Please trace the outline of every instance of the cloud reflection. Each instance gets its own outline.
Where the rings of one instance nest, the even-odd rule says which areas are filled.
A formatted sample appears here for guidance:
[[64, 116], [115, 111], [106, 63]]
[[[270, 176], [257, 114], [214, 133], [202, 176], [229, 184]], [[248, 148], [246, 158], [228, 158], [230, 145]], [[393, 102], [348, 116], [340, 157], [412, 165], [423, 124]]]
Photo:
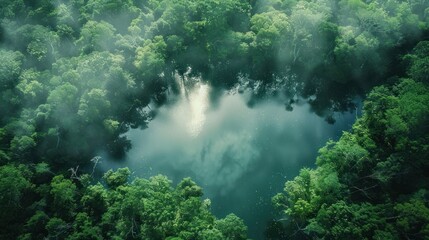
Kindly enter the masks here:
[[335, 138], [340, 135], [341, 131], [349, 128], [354, 120], [354, 114], [345, 114], [336, 117], [337, 121], [335, 125], [328, 124], [315, 114], [310, 112], [310, 107], [306, 104], [296, 106], [292, 112], [285, 111], [282, 103], [274, 99], [262, 101], [250, 109], [246, 104], [246, 95], [223, 95], [216, 106], [211, 106], [209, 99], [210, 90], [208, 86], [201, 84], [188, 93], [188, 98], [183, 98], [174, 104], [161, 107], [157, 116], [145, 130], [132, 130], [127, 134], [133, 145], [125, 164], [133, 170], [137, 176], [147, 177], [157, 174], [165, 174], [176, 183], [184, 177], [190, 176], [203, 188], [206, 196], [212, 199], [214, 213], [220, 217], [230, 212], [234, 212], [245, 220], [248, 225], [252, 235], [263, 232], [264, 222], [270, 218], [270, 198], [283, 188], [284, 181], [297, 175], [302, 166], [313, 166], [318, 149], [330, 138]]

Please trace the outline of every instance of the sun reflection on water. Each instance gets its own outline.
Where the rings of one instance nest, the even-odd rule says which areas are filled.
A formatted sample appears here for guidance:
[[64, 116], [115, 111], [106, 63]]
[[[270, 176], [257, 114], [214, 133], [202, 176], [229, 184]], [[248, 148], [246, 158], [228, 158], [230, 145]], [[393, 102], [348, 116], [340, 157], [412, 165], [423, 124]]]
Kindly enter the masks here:
[[188, 103], [189, 101], [190, 120], [187, 124], [187, 128], [189, 133], [192, 137], [197, 137], [201, 132], [206, 121], [206, 112], [209, 106], [209, 90], [210, 90], [209, 86], [201, 83], [199, 83], [193, 91], [189, 94]]

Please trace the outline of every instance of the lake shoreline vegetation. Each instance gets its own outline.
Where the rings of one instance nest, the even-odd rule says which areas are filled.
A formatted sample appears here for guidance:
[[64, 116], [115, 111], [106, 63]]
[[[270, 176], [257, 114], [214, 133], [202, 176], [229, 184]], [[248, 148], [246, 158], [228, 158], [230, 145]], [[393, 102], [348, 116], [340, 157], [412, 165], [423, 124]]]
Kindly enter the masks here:
[[97, 167], [100, 163], [99, 152], [104, 151], [111, 157], [120, 160], [132, 146], [124, 134], [131, 128], [145, 128], [156, 115], [156, 109], [167, 101], [168, 95], [180, 92], [175, 76], [197, 76], [218, 90], [249, 87], [254, 91], [249, 108], [261, 99], [274, 95], [286, 96], [285, 110], [292, 111], [297, 98], [309, 101], [314, 113], [334, 124], [334, 113], [355, 110], [354, 98], [364, 98], [363, 114], [348, 132], [344, 132], [339, 140], [328, 142], [319, 152], [314, 169], [303, 168], [295, 179], [286, 182], [284, 190], [272, 198], [279, 215], [265, 230], [266, 239], [429, 239], [429, 1], [425, 0], [239, 0], [36, 0], [2, 0], [0, 8], [0, 205], [0, 239], [164, 239], [175, 240], [200, 239], [247, 239], [247, 228], [243, 220], [232, 213], [218, 220], [210, 211], [210, 199], [203, 199], [203, 189], [188, 177], [175, 185], [165, 176], [160, 175], [145, 179], [133, 175], [132, 170], [125, 168], [99, 173]]

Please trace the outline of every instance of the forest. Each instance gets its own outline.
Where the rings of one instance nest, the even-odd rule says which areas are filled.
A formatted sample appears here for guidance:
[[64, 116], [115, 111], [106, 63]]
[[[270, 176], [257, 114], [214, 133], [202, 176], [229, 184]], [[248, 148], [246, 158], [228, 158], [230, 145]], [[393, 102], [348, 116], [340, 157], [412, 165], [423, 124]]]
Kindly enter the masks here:
[[[120, 161], [134, 145], [125, 134], [132, 129], [145, 129], [157, 116], [157, 109], [166, 104], [171, 96], [180, 92], [177, 76], [197, 77], [213, 88], [213, 99], [222, 91], [251, 89], [249, 108], [272, 96], [283, 96], [284, 110], [293, 114], [302, 98], [311, 106], [311, 112], [335, 125], [337, 114], [357, 111], [356, 97], [363, 100], [362, 115], [357, 118], [350, 130], [344, 131], [339, 139], [330, 140], [319, 151], [314, 165], [302, 168], [298, 175], [285, 182], [283, 191], [273, 196], [272, 201], [277, 216], [264, 228], [255, 229], [267, 239], [429, 239], [429, 0], [120, 0], [0, 0], [0, 205], [0, 239], [167, 239], [171, 240], [250, 239], [245, 221], [233, 213], [221, 218], [212, 213], [211, 200], [205, 197], [203, 187], [189, 177], [175, 183], [167, 176], [159, 175], [143, 178], [127, 167], [102, 171], [97, 167], [101, 164], [100, 151]], [[186, 88], [191, 88], [195, 82], [183, 82]]]

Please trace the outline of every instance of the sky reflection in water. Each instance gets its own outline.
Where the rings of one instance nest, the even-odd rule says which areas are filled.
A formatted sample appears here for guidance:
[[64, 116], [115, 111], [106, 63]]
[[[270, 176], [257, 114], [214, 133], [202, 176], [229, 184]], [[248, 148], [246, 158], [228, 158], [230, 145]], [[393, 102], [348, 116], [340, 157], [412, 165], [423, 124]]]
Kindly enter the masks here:
[[176, 185], [182, 178], [190, 176], [204, 189], [205, 197], [212, 199], [212, 210], [220, 218], [232, 212], [244, 219], [249, 228], [249, 237], [261, 239], [267, 221], [273, 218], [271, 203], [271, 197], [283, 189], [285, 180], [291, 179], [296, 176], [303, 166], [313, 167], [318, 149], [324, 145], [328, 139], [337, 139], [343, 130], [349, 130], [355, 118], [355, 114], [345, 114], [336, 116], [337, 123], [331, 125], [310, 111], [310, 107], [306, 103], [296, 107], [292, 112], [285, 111], [283, 102], [274, 99], [262, 101], [250, 109], [246, 104], [246, 94], [223, 95], [217, 104], [211, 104], [209, 99], [210, 87], [198, 83], [194, 89], [175, 103], [161, 107], [156, 118], [150, 122], [148, 129], [131, 131], [127, 134], [133, 145], [124, 164], [132, 169], [135, 176], [148, 177], [158, 174], [167, 175]]

